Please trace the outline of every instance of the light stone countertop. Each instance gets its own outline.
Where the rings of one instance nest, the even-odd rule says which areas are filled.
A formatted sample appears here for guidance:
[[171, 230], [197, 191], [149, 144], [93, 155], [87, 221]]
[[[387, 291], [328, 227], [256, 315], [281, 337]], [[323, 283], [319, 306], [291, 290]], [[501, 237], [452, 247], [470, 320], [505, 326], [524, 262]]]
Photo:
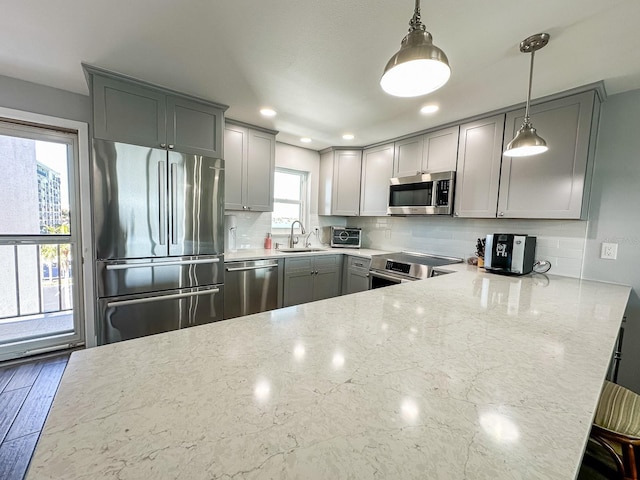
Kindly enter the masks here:
[[239, 261], [292, 257], [321, 255], [336, 254], [344, 254], [369, 258], [373, 255], [388, 253], [387, 251], [361, 248], [361, 249], [346, 248], [314, 247], [312, 248], [322, 248], [322, 250], [309, 252], [284, 252], [274, 249], [241, 249], [234, 252], [229, 252], [224, 254], [224, 262]]
[[457, 273], [81, 351], [72, 355], [29, 469], [28, 479], [374, 479], [574, 479], [577, 471], [630, 290], [628, 287], [549, 275], [499, 276], [461, 264], [447, 267]]

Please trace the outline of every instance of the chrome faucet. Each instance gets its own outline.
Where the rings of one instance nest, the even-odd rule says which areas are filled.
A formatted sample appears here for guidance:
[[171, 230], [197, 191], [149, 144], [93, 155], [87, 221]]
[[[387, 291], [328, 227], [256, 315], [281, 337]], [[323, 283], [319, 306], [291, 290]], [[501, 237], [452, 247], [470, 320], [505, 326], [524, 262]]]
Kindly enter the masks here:
[[298, 223], [300, 226], [301, 230], [301, 234], [305, 234], [305, 230], [303, 225], [302, 224], [299, 220], [295, 220], [291, 225], [291, 229], [289, 243], [289, 248], [294, 248], [294, 246], [298, 243], [298, 239], [297, 236], [294, 240], [294, 232], [293, 234], [295, 224]]

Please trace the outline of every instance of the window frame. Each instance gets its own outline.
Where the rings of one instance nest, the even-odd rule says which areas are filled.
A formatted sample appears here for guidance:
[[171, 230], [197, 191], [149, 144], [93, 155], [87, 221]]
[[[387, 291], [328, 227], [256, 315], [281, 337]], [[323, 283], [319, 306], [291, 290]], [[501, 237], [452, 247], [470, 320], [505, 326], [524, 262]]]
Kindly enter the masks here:
[[[274, 205], [274, 211], [276, 203], [281, 203], [293, 205], [300, 205], [300, 222], [307, 228], [306, 223], [309, 217], [309, 172], [304, 170], [300, 170], [282, 167], [276, 167], [274, 175], [275, 177], [275, 173], [283, 173], [300, 177], [300, 201], [278, 198], [275, 189], [275, 180], [274, 183], [274, 191], [273, 195]], [[271, 228], [272, 234], [284, 234], [290, 232], [290, 227], [275, 227], [273, 221], [273, 211], [272, 213]], [[294, 231], [294, 233], [301, 234], [301, 230], [298, 225]]]

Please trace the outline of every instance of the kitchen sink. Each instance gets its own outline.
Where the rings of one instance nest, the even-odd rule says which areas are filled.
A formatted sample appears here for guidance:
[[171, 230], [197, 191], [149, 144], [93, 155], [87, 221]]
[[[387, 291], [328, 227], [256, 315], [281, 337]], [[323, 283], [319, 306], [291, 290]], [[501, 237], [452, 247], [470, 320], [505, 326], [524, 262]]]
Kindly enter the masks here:
[[281, 248], [275, 251], [282, 253], [301, 253], [318, 252], [327, 251], [327, 249], [325, 248]]

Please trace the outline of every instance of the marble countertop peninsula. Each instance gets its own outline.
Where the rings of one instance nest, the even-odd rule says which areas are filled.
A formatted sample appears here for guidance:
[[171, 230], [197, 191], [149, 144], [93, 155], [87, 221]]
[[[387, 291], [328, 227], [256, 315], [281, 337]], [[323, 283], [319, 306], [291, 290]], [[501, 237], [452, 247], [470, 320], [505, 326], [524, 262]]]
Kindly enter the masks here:
[[573, 479], [576, 475], [629, 293], [628, 287], [549, 275], [510, 277], [495, 275], [463, 265], [453, 265], [456, 273], [81, 351], [72, 354], [28, 473], [27, 479], [441, 479]]

